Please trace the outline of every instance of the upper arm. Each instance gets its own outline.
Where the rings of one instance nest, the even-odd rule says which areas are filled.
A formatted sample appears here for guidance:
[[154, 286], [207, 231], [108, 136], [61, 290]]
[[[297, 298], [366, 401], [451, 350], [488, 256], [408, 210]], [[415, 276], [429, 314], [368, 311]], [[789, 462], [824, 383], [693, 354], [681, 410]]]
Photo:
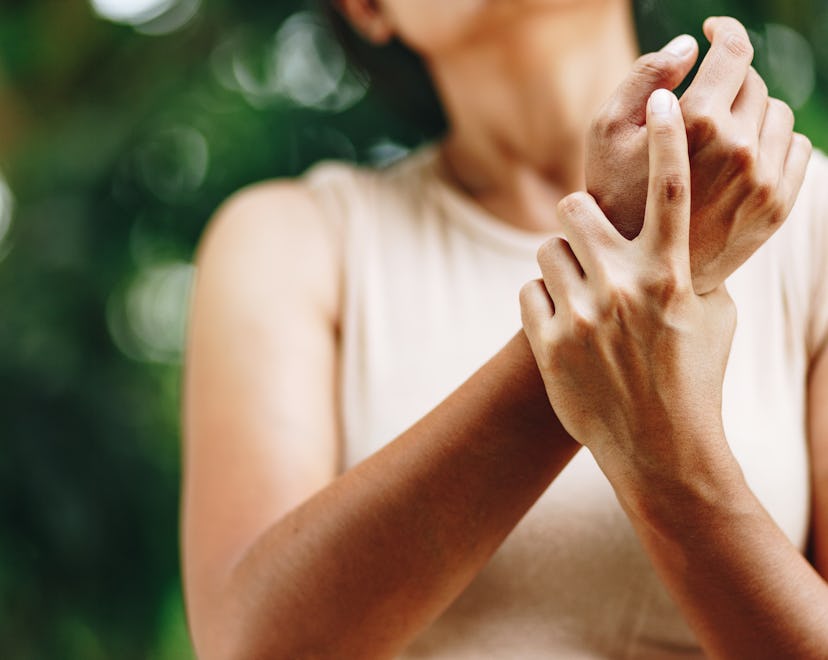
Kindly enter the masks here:
[[808, 430], [811, 449], [812, 469], [812, 560], [817, 570], [828, 580], [828, 346], [824, 346], [814, 361], [810, 374], [808, 392]]
[[232, 197], [216, 214], [199, 251], [186, 354], [183, 408], [184, 461], [183, 510], [183, 547], [185, 583], [190, 619], [196, 633], [220, 596], [225, 577], [255, 539], [276, 520], [335, 477], [338, 457], [338, 436], [335, 400], [339, 268], [335, 236], [308, 192], [296, 184], [273, 183], [256, 186]]

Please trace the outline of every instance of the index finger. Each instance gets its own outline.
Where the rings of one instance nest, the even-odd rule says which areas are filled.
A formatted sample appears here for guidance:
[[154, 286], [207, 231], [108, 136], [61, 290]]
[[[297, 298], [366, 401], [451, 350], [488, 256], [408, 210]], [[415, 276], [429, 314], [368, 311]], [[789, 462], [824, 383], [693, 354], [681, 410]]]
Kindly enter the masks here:
[[704, 31], [711, 43], [710, 50], [704, 59], [695, 78], [687, 91], [686, 95], [702, 95], [713, 100], [714, 105], [727, 109], [731, 108], [748, 74], [753, 58], [754, 50], [744, 26], [735, 19], [728, 17], [711, 17], [704, 23]]
[[698, 44], [692, 36], [684, 34], [672, 40], [658, 52], [648, 53], [637, 59], [631, 71], [602, 108], [602, 115], [606, 115], [608, 120], [625, 120], [637, 127], [644, 126], [646, 119], [646, 102], [653, 91], [660, 88], [675, 89], [687, 76], [696, 62], [698, 55]]

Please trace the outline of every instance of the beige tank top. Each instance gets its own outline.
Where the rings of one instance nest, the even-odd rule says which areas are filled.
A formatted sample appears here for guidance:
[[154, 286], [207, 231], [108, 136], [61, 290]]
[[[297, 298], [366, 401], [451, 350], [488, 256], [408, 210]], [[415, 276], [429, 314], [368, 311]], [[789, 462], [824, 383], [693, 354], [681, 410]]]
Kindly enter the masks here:
[[[345, 469], [376, 451], [428, 412], [508, 341], [520, 326], [518, 291], [523, 283], [539, 275], [534, 255], [544, 237], [515, 229], [492, 216], [443, 182], [435, 146], [427, 146], [385, 170], [367, 170], [333, 162], [318, 165], [305, 177], [341, 237], [344, 262], [344, 309], [341, 324], [341, 405]], [[581, 451], [522, 520], [482, 572], [450, 608], [410, 646], [402, 658], [485, 659], [703, 658], [695, 638], [653, 571], [609, 485], [587, 451]], [[828, 160], [819, 154], [813, 159], [805, 187], [790, 220], [727, 283], [740, 315], [724, 387], [724, 422], [729, 442], [756, 494], [794, 544], [804, 549], [809, 526], [809, 468], [805, 430], [806, 378], [809, 361], [828, 336]]]

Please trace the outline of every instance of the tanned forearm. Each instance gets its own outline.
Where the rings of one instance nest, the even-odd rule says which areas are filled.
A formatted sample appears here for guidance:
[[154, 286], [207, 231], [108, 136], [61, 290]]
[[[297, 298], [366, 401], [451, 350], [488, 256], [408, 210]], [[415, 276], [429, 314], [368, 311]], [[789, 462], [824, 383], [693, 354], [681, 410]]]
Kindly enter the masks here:
[[525, 336], [521, 332], [500, 352], [431, 413], [387, 446], [344, 474], [269, 529], [248, 550], [227, 580], [222, 617], [233, 622], [215, 657], [366, 658], [391, 657], [449, 605], [473, 579], [508, 534], [579, 448], [555, 419]]
[[[794, 660], [828, 657], [828, 585], [780, 530], [749, 488], [734, 457], [727, 451], [714, 458], [707, 457], [699, 470], [687, 469], [674, 477], [663, 471], [625, 475], [615, 481], [616, 491], [654, 565], [710, 658], [773, 660], [784, 658]], [[703, 446], [709, 438], [676, 437], [672, 440], [688, 446]], [[726, 447], [723, 437], [713, 444]]]

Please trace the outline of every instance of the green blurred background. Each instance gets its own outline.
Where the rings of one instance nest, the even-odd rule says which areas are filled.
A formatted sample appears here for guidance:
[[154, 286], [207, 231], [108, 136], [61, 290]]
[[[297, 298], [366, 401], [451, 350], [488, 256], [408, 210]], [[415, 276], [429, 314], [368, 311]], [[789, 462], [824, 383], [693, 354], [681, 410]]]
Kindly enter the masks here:
[[[212, 211], [234, 189], [263, 178], [295, 176], [321, 158], [341, 158], [382, 165], [435, 133], [434, 122], [405, 121], [350, 71], [313, 3], [294, 0], [3, 0], [0, 12], [0, 450], [0, 655], [4, 658], [190, 658], [180, 587], [178, 541], [179, 438], [178, 415], [182, 338], [194, 247]], [[824, 149], [828, 143], [828, 0], [697, 1], [641, 0], [636, 7], [643, 47], [651, 50], [685, 30], [699, 37], [702, 18], [714, 14], [736, 15], [750, 27], [757, 50], [757, 65], [773, 91], [797, 109], [798, 127]]]

